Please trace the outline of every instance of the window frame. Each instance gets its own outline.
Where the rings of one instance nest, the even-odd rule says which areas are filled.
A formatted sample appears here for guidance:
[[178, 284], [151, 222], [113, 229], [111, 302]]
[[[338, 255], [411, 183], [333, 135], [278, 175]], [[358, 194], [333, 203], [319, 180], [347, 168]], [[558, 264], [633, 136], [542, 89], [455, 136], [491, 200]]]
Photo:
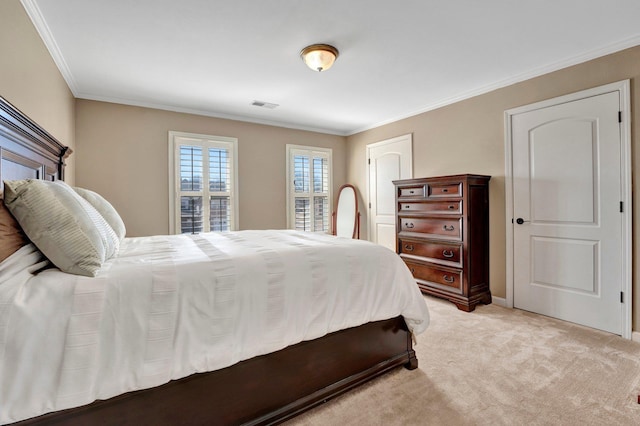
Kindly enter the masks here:
[[[227, 148], [232, 157], [230, 164], [232, 169], [230, 174], [231, 184], [230, 199], [231, 213], [229, 230], [234, 231], [239, 229], [238, 210], [239, 189], [238, 184], [238, 138], [172, 131], [168, 131], [169, 167], [169, 234], [176, 234], [181, 228], [180, 196], [189, 191], [180, 191], [180, 164], [178, 151], [181, 146], [199, 146], [207, 150], [211, 148]], [[221, 194], [214, 191], [210, 191], [208, 181], [209, 163], [203, 171], [203, 206], [207, 205], [205, 198]], [[208, 228], [209, 219], [203, 219], [203, 231]], [[203, 215], [209, 212], [209, 206], [204, 209]]]
[[[293, 181], [294, 177], [293, 175], [294, 171], [293, 156], [298, 154], [309, 155], [310, 159], [310, 166], [313, 162], [314, 154], [319, 154], [315, 157], [326, 157], [328, 160], [328, 191], [327, 195], [328, 199], [328, 229], [325, 231], [306, 231], [309, 232], [322, 232], [331, 233], [332, 231], [333, 192], [333, 173], [332, 148], [328, 148], [290, 144], [286, 144], [286, 221], [288, 229], [295, 229], [295, 196]], [[313, 169], [311, 165], [310, 170], [310, 209], [312, 216], [310, 220], [314, 223], [313, 184]]]

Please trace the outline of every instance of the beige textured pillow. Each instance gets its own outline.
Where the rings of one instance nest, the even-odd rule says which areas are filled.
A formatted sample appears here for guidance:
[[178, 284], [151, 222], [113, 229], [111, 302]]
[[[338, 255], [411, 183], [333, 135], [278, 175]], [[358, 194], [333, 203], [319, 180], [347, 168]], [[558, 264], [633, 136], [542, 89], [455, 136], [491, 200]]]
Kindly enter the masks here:
[[2, 198], [2, 194], [0, 191], [0, 263], [29, 242], [21, 227], [5, 206]]
[[119, 240], [114, 231], [95, 208], [62, 181], [51, 182], [28, 179], [15, 181], [5, 181], [5, 204], [21, 226], [27, 236], [50, 261], [64, 272], [88, 276], [95, 276], [105, 260], [116, 254], [119, 247]]
[[73, 189], [83, 198], [91, 204], [103, 217], [112, 228], [114, 230], [120, 241], [125, 238], [126, 230], [125, 225], [117, 211], [106, 199], [96, 192], [82, 188], [74, 187]]

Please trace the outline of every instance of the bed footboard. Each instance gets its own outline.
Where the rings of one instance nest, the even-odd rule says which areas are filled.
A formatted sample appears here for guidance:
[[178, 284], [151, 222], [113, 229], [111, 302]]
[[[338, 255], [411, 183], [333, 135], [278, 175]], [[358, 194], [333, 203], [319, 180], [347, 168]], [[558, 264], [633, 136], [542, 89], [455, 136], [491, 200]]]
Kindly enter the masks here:
[[155, 388], [134, 392], [74, 409], [49, 414], [18, 423], [22, 425], [80, 425], [93, 424], [110, 425], [235, 424], [258, 425], [279, 423], [345, 392], [400, 365], [412, 370], [417, 367], [417, 359], [413, 350], [411, 336], [402, 317], [369, 323], [361, 326], [336, 332], [315, 340], [303, 342], [276, 352], [247, 360], [230, 367], [209, 373], [198, 374]]

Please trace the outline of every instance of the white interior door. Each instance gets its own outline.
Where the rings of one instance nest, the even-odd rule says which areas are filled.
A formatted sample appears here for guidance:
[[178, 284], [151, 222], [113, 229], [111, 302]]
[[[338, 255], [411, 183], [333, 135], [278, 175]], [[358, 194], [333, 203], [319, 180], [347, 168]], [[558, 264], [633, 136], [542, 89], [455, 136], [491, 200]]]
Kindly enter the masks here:
[[621, 99], [618, 90], [511, 115], [513, 208], [513, 307], [554, 317], [622, 335], [624, 318], [624, 248], [622, 202], [624, 198], [623, 147], [619, 117]]
[[369, 240], [389, 248], [395, 251], [395, 188], [393, 184], [394, 180], [412, 178], [412, 135], [410, 134], [372, 144], [367, 145], [367, 158], [369, 169], [368, 180], [369, 212]]

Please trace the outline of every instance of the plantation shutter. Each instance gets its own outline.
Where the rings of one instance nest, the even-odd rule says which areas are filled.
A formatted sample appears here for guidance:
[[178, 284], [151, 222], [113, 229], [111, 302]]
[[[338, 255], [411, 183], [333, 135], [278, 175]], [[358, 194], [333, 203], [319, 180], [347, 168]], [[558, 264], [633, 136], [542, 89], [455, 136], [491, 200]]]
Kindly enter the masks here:
[[289, 202], [293, 209], [293, 214], [289, 214], [293, 219], [290, 225], [293, 229], [302, 231], [323, 232], [329, 232], [330, 214], [330, 152], [311, 149], [294, 148], [289, 150], [290, 188], [293, 188], [288, 198], [293, 199], [293, 203]]
[[230, 154], [228, 149], [216, 148], [209, 148], [209, 212], [209, 227], [210, 231], [226, 231], [230, 230], [231, 216], [231, 177]]
[[180, 158], [180, 221], [180, 233], [197, 233], [203, 231], [203, 193], [202, 189], [203, 175], [203, 151], [201, 147], [193, 146], [179, 146]]
[[176, 188], [176, 213], [180, 220], [176, 222], [175, 233], [192, 233], [216, 231], [228, 231], [234, 229], [235, 183], [234, 163], [235, 147], [232, 142], [204, 139], [184, 136], [177, 136], [170, 133], [173, 138], [176, 166], [176, 174], [179, 178]]

